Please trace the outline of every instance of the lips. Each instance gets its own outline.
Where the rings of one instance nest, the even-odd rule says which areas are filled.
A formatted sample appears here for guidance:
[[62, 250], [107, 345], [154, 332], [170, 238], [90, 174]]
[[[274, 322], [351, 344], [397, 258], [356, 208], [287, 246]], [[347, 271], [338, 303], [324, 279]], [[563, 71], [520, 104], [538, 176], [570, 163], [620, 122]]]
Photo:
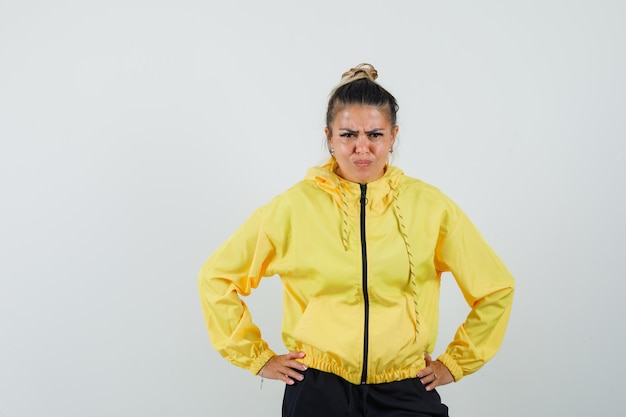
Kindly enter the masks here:
[[370, 164], [371, 166], [372, 161], [366, 160], [356, 160], [355, 162], [354, 160], [354, 165], [361, 168], [368, 167]]

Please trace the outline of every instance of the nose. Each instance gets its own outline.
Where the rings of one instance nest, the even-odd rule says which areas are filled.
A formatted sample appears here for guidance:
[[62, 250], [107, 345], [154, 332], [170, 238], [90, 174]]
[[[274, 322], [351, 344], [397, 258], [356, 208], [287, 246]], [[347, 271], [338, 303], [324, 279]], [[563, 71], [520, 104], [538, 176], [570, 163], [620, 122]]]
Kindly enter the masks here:
[[360, 133], [356, 141], [355, 146], [355, 152], [360, 154], [363, 153], [367, 153], [369, 150], [369, 141], [366, 134], [364, 133]]

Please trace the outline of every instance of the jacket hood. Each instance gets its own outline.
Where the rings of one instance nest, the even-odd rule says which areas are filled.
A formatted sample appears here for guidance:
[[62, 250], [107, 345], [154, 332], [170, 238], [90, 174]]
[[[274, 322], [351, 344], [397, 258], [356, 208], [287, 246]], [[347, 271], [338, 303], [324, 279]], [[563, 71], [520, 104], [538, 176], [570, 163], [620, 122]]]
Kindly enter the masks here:
[[[338, 165], [334, 158], [330, 158], [323, 165], [310, 168], [307, 172], [305, 179], [312, 181], [320, 188], [329, 194], [345, 215], [354, 216], [358, 216], [360, 208], [358, 204], [352, 204], [354, 200], [359, 200], [361, 191], [359, 184], [343, 179], [335, 173]], [[380, 214], [393, 203], [399, 181], [404, 174], [402, 170], [393, 166], [387, 165], [383, 176], [375, 181], [367, 184], [367, 192], [368, 208], [373, 216]]]

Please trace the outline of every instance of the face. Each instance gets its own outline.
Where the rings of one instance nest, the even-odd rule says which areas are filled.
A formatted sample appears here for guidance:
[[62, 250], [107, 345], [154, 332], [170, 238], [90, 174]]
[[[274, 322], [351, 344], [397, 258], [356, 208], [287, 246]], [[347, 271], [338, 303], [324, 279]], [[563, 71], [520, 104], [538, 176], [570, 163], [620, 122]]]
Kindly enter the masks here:
[[398, 126], [391, 126], [388, 113], [385, 109], [374, 106], [351, 105], [337, 112], [332, 124], [332, 136], [327, 127], [325, 131], [329, 142], [330, 149], [334, 152], [334, 157], [338, 165], [337, 174], [346, 180], [363, 184], [371, 182], [383, 176], [389, 153], [393, 146], [398, 130]]

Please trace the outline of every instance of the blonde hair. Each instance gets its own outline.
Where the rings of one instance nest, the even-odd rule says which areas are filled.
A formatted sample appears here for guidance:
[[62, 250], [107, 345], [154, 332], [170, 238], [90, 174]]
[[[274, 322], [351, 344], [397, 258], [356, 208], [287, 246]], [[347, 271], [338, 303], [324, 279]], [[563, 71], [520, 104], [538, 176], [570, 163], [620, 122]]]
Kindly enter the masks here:
[[374, 82], [375, 82], [378, 77], [378, 73], [376, 69], [370, 64], [366, 63], [361, 63], [355, 67], [343, 73], [341, 79], [339, 83], [331, 92], [331, 96], [334, 94], [336, 90], [345, 85], [356, 80], [366, 78]]

